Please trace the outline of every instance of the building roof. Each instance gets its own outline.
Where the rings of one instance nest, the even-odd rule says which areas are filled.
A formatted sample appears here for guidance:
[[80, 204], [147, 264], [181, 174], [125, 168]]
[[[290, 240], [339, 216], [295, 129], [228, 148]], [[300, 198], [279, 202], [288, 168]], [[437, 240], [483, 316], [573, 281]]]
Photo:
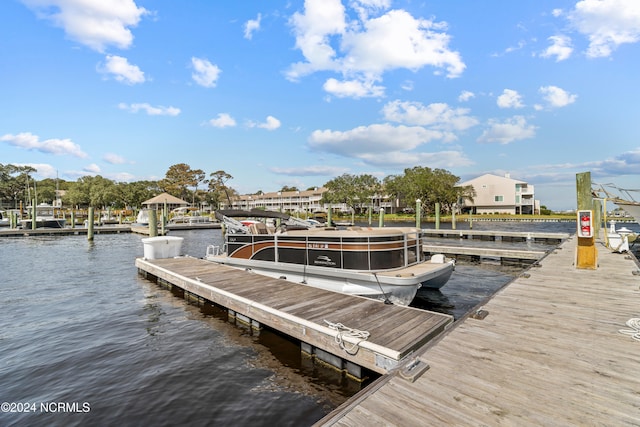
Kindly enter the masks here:
[[175, 205], [182, 205], [187, 206], [189, 203], [177, 197], [171, 195], [165, 192], [150, 199], [141, 203], [144, 205], [163, 204], [165, 203]]

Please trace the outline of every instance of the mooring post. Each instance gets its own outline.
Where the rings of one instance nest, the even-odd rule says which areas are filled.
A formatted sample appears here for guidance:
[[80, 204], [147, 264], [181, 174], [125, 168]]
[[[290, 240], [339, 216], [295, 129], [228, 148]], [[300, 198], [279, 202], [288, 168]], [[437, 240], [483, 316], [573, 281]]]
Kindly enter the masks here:
[[381, 229], [384, 225], [384, 216], [385, 212], [384, 208], [381, 207], [379, 211], [379, 226]]
[[31, 229], [34, 230], [36, 229], [36, 199], [32, 199], [32, 204], [31, 215], [32, 219], [31, 224]]
[[368, 209], [368, 225], [371, 226], [372, 224], [372, 206], [369, 206]]
[[416, 228], [421, 229], [421, 201], [420, 199], [416, 199], [415, 215], [416, 227]]
[[455, 230], [456, 228], [456, 212], [457, 204], [453, 204], [452, 207], [451, 216], [452, 226], [452, 230]]
[[438, 203], [435, 203], [435, 229], [440, 229], [440, 203], [436, 202]]
[[151, 237], [155, 237], [158, 235], [157, 224], [157, 211], [154, 209], [150, 209], [148, 213], [149, 213], [149, 236]]
[[89, 241], [93, 241], [94, 237], [94, 209], [93, 207], [89, 207], [88, 211], [87, 224], [87, 237]]
[[327, 218], [326, 223], [328, 227], [332, 226], [332, 212], [331, 205], [329, 205], [327, 211]]
[[591, 188], [591, 177], [590, 172], [586, 172], [576, 174], [577, 205], [578, 210], [577, 215], [577, 230], [578, 242], [576, 250], [576, 268], [585, 269], [597, 269], [597, 250], [595, 244], [596, 236], [594, 232], [593, 221], [594, 217], [593, 212], [593, 198]]

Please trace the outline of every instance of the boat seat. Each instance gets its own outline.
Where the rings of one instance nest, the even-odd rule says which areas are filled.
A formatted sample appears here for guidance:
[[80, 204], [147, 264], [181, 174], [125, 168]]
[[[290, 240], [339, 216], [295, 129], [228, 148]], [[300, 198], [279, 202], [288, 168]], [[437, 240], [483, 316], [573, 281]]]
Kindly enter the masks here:
[[253, 234], [258, 234], [262, 235], [269, 234], [269, 231], [267, 227], [264, 223], [258, 222], [259, 223], [252, 224], [249, 228], [250, 232]]

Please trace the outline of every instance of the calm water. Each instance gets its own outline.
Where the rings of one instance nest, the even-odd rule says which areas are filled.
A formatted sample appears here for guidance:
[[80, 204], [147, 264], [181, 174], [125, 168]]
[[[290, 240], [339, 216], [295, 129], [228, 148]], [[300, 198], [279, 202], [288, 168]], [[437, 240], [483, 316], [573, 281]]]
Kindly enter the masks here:
[[[195, 306], [137, 275], [133, 260], [143, 254], [139, 235], [127, 234], [97, 236], [92, 244], [83, 236], [10, 238], [0, 239], [0, 354], [0, 402], [15, 403], [9, 408], [19, 412], [0, 412], [0, 426], [48, 425], [202, 425], [303, 426], [313, 424], [360, 388], [332, 372], [316, 368], [300, 356], [298, 345], [269, 332], [254, 335], [227, 322], [223, 312], [211, 306]], [[519, 270], [487, 265], [478, 266], [459, 264], [450, 282], [439, 292], [422, 293], [414, 302], [416, 306], [460, 316], [508, 282]], [[186, 238], [182, 253], [202, 258], [207, 244], [220, 243], [220, 230], [171, 232]], [[573, 231], [575, 224], [558, 223], [540, 224], [474, 223], [474, 229], [494, 228], [535, 231]]]

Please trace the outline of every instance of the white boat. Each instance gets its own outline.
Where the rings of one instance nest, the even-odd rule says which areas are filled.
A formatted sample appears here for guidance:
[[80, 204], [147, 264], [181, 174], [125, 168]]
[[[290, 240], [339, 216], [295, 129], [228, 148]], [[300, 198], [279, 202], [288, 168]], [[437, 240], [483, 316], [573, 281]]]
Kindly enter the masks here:
[[142, 225], [148, 225], [149, 223], [149, 216], [148, 209], [141, 209], [138, 214], [136, 218], [136, 223]]
[[[36, 228], [64, 228], [66, 224], [66, 219], [62, 217], [55, 217], [54, 207], [45, 203], [43, 203], [36, 206]], [[32, 219], [22, 219], [21, 224], [23, 229], [32, 229]], [[28, 212], [32, 213], [32, 208], [28, 206]]]
[[[339, 292], [376, 298], [400, 305], [409, 305], [420, 287], [438, 289], [446, 284], [454, 269], [454, 261], [437, 254], [426, 260], [422, 249], [423, 241], [420, 229], [407, 227], [380, 228], [358, 227], [337, 228], [333, 227], [310, 227], [310, 223], [276, 212], [254, 210], [250, 211], [218, 211], [215, 216], [224, 223], [225, 241], [223, 248], [209, 245], [205, 256], [207, 260], [268, 276]], [[273, 226], [267, 226], [267, 221], [244, 225], [233, 217], [269, 219]]]
[[[596, 189], [596, 194], [604, 193], [607, 200], [613, 202], [622, 209], [630, 216], [634, 219], [637, 224], [640, 225], [640, 202], [634, 199], [631, 194], [633, 192], [638, 192], [640, 195], [640, 190], [628, 189], [624, 189], [617, 187], [612, 184], [603, 184], [598, 192]], [[605, 187], [613, 188], [623, 195], [623, 196], [612, 194], [612, 192], [605, 189]]]
[[0, 210], [0, 227], [4, 226], [8, 227], [10, 224], [10, 220], [8, 215], [6, 211], [2, 210]]
[[172, 210], [169, 216], [170, 217], [169, 224], [208, 224], [212, 222], [211, 217], [207, 215], [203, 215], [200, 211], [195, 210], [191, 210], [188, 208], [183, 207]]

